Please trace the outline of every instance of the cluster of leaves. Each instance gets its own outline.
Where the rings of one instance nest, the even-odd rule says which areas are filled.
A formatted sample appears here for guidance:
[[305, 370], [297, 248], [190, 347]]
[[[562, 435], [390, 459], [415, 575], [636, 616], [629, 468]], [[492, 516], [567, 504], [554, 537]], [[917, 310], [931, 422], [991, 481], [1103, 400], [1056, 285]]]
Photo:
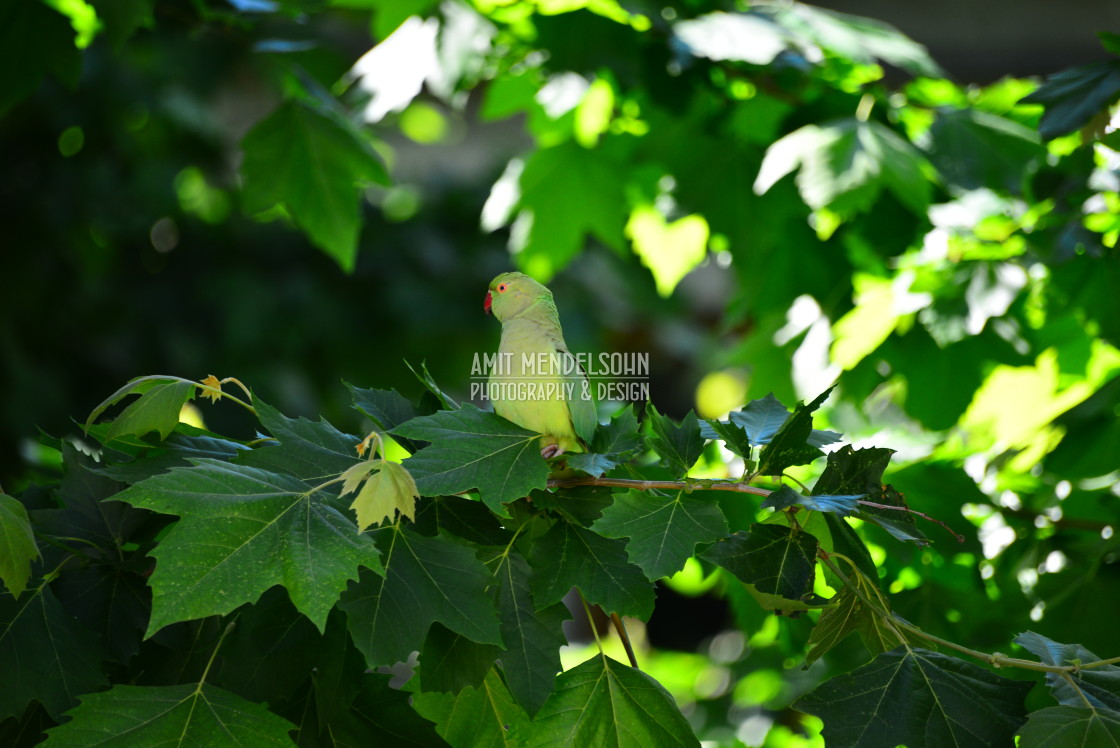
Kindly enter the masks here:
[[[1031, 686], [923, 646], [936, 640], [891, 613], [867, 548], [848, 521], [857, 516], [911, 542], [924, 542], [899, 494], [881, 481], [890, 449], [834, 449], [812, 491], [760, 491], [747, 480], [811, 462], [840, 435], [813, 429], [812, 417], [829, 393], [790, 412], [773, 397], [751, 402], [725, 422], [699, 421], [691, 411], [679, 424], [650, 407], [641, 425], [629, 407], [598, 429], [589, 455], [572, 455], [598, 474], [551, 480], [535, 434], [473, 406], [454, 404], [425, 376], [429, 389], [418, 404], [391, 390], [351, 389], [355, 408], [377, 427], [365, 441], [322, 421], [289, 418], [252, 395], [248, 402], [221, 392], [225, 381], [143, 377], [122, 388], [94, 412], [87, 427], [101, 445], [84, 453], [63, 440], [63, 478], [0, 503], [6, 593], [0, 599], [0, 651], [9, 682], [0, 705], [5, 742], [32, 744], [46, 728], [48, 747], [120, 739], [154, 744], [172, 735], [193, 744], [334, 745], [392, 739], [396, 745], [697, 745], [697, 738], [667, 690], [649, 675], [601, 654], [564, 671], [560, 659], [568, 591], [609, 613], [646, 621], [655, 609], [655, 580], [676, 573], [694, 556], [743, 588], [765, 609], [793, 617], [820, 610], [807, 659], [814, 662], [855, 631], [875, 659], [803, 696], [794, 706], [824, 719], [824, 739], [845, 745], [1003, 745], [1020, 729], [1024, 745], [1041, 745], [1054, 730], [1087, 742], [1117, 732], [1117, 669], [1082, 649], [1026, 633], [1020, 642], [1042, 662], [1015, 661], [1045, 670], [1059, 705], [1027, 715], [1022, 699]], [[230, 398], [253, 412], [264, 433], [249, 444], [178, 422], [180, 407], [197, 395]], [[740, 481], [693, 480], [686, 476], [708, 445], [713, 437], [757, 467]], [[737, 522], [722, 507], [751, 493], [766, 493], [761, 521]], [[388, 434], [411, 453], [402, 463], [374, 456]], [[403, 689], [390, 681], [389, 667], [409, 662], [412, 672]], [[92, 423], [106, 408], [137, 395], [112, 421]], [[611, 478], [626, 469], [662, 484], [651, 491], [644, 480]], [[825, 599], [819, 579], [841, 592]]]

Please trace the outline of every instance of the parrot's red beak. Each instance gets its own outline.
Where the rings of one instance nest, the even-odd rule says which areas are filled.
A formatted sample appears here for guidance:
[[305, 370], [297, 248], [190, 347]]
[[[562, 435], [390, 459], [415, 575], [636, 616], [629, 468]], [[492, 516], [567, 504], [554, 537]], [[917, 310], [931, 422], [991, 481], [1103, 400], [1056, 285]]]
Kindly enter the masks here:
[[492, 301], [492, 297], [490, 292], [488, 291], [484, 299], [484, 310], [487, 314], [491, 314]]

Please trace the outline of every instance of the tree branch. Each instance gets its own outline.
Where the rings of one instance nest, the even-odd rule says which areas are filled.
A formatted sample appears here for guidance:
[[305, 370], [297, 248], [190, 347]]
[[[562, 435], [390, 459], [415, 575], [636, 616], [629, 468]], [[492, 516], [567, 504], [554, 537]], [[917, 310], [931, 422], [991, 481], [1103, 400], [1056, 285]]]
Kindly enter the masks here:
[[761, 496], [769, 496], [773, 491], [737, 482], [702, 479], [688, 479], [676, 481], [659, 481], [616, 478], [588, 477], [553, 479], [548, 480], [548, 488], [565, 488], [581, 486], [597, 486], [623, 488], [642, 491], [655, 490], [703, 490], [739, 492]]

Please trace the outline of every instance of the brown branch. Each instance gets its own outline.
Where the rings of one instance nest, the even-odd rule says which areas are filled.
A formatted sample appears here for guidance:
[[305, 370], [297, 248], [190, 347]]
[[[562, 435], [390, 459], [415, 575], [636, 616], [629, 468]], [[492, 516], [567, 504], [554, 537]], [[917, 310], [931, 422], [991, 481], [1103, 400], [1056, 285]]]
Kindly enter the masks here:
[[966, 539], [962, 534], [956, 532], [945, 522], [932, 517], [920, 511], [914, 510], [907, 506], [882, 504], [864, 500], [857, 500], [857, 503], [866, 506], [873, 508], [887, 510], [904, 511], [922, 518], [926, 520], [941, 525], [948, 532], [954, 536], [958, 543], [964, 543]]
[[587, 476], [574, 478], [552, 479], [548, 481], [548, 488], [565, 488], [581, 486], [598, 486], [624, 488], [642, 491], [655, 490], [704, 490], [741, 492], [761, 496], [769, 496], [772, 491], [737, 482], [719, 481], [700, 479], [673, 481], [660, 481], [614, 478], [608, 478]]

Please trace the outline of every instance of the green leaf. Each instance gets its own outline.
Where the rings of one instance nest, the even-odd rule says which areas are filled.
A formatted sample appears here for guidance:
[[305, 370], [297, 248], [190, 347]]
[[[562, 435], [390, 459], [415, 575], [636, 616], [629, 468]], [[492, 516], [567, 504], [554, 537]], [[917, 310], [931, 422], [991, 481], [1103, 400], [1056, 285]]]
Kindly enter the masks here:
[[1071, 747], [1114, 748], [1120, 747], [1120, 712], [1081, 706], [1060, 705], [1041, 709], [1030, 713], [1027, 722], [1017, 733], [1020, 748], [1067, 748]]
[[690, 410], [679, 425], [668, 417], [660, 414], [651, 402], [646, 412], [650, 428], [650, 445], [660, 456], [662, 465], [668, 469], [677, 477], [685, 475], [703, 452], [705, 442], [699, 428], [699, 424], [694, 412]]
[[14, 598], [18, 598], [24, 591], [31, 573], [31, 561], [39, 557], [38, 550], [26, 510], [22, 503], [7, 494], [0, 494], [0, 579]]
[[149, 376], [132, 380], [96, 407], [87, 420], [87, 429], [104, 410], [128, 395], [139, 394], [139, 398], [128, 405], [108, 426], [103, 438], [105, 443], [126, 435], [144, 436], [152, 431], [158, 432], [161, 439], [166, 439], [179, 422], [180, 412], [184, 404], [195, 396], [197, 385], [189, 381], [158, 376]]
[[302, 417], [292, 419], [285, 416], [273, 407], [254, 397], [253, 404], [262, 425], [280, 444], [268, 442], [252, 451], [239, 454], [235, 460], [237, 464], [292, 476], [314, 485], [333, 478], [352, 466], [358, 458], [356, 448], [361, 440], [357, 437], [341, 432], [325, 420], [311, 421]]
[[[776, 432], [770, 442], [762, 452], [758, 472], [762, 475], [781, 475], [786, 468], [811, 462], [822, 454], [819, 449], [810, 445], [809, 440], [813, 436], [812, 415], [828, 397], [833, 388], [831, 387], [807, 405], [798, 404], [794, 412]], [[829, 491], [815, 491], [821, 495]]]
[[865, 494], [853, 495], [815, 495], [805, 496], [795, 491], [788, 486], [783, 486], [771, 494], [762, 502], [761, 507], [766, 508], [784, 509], [793, 506], [801, 506], [812, 511], [831, 512], [843, 517], [849, 515], [858, 510], [858, 500], [862, 498]]
[[[383, 460], [369, 461], [378, 464], [380, 468], [377, 473], [367, 478], [350, 507], [356, 511], [359, 532], [363, 532], [372, 525], [377, 525], [387, 519], [394, 521], [398, 514], [411, 519], [415, 519], [415, 506], [418, 495], [416, 484], [409, 472], [400, 464]], [[359, 463], [363, 468], [366, 463]]]
[[391, 526], [371, 532], [383, 554], [384, 576], [363, 572], [357, 584], [350, 587], [342, 597], [341, 608], [346, 611], [353, 640], [372, 668], [406, 660], [412, 651], [421, 649], [430, 625], [436, 621], [480, 644], [502, 644], [495, 607], [486, 589], [492, 582], [491, 575], [470, 549], [442, 534], [435, 537], [426, 537], [399, 526]]
[[120, 52], [126, 41], [140, 28], [150, 28], [154, 25], [153, 10], [153, 0], [90, 0], [90, 4], [96, 9], [98, 19], [104, 23], [106, 36], [116, 52]]
[[511, 693], [530, 716], [535, 715], [551, 693], [556, 674], [561, 671], [560, 648], [568, 642], [561, 624], [572, 617], [566, 606], [560, 602], [538, 608], [532, 598], [530, 588], [532, 571], [528, 563], [519, 553], [507, 553], [497, 558], [498, 564], [495, 574], [498, 584], [499, 615], [502, 637], [508, 650], [501, 655], [502, 672]]
[[738, 425], [746, 432], [749, 443], [753, 446], [757, 446], [769, 444], [790, 415], [789, 410], [770, 392], [764, 398], [753, 400], [740, 410], [730, 413], [729, 418], [730, 422]]
[[491, 670], [478, 688], [468, 687], [454, 695], [429, 692], [413, 694], [413, 705], [420, 715], [437, 723], [436, 730], [449, 744], [458, 748], [507, 748], [512, 744], [507, 739], [510, 732], [528, 724], [528, 718], [523, 709], [514, 701], [505, 685], [495, 671]]
[[[193, 427], [179, 422], [173, 432], [154, 449], [147, 449], [133, 460], [114, 462], [105, 460], [103, 466], [90, 468], [91, 472], [127, 484], [134, 484], [158, 474], [166, 472], [176, 467], [188, 467], [192, 459], [207, 458], [228, 461], [250, 448], [238, 442], [202, 432], [192, 433]], [[90, 432], [97, 435], [96, 425]]]
[[849, 119], [834, 121], [824, 125], [808, 124], [769, 146], [754, 185], [755, 193], [763, 194], [783, 177], [800, 168], [796, 181], [802, 200], [815, 211], [826, 208], [843, 216], [849, 216], [870, 208], [883, 189], [890, 191], [897, 199], [916, 213], [924, 215], [930, 201], [932, 186], [929, 176], [933, 169], [920, 151], [892, 130], [877, 122]]
[[6, 114], [13, 106], [36, 90], [45, 74], [50, 72], [69, 87], [76, 87], [81, 69], [82, 57], [75, 44], [75, 32], [66, 18], [42, 2], [24, 0], [4, 3], [0, 8], [0, 116]]
[[[1056, 673], [1046, 673], [1046, 682], [1054, 698], [1062, 705], [1079, 707], [1088, 704], [1095, 708], [1109, 709], [1120, 713], [1120, 667], [1112, 664], [1098, 667], [1080, 669], [1071, 676], [1073, 683]], [[1099, 657], [1079, 644], [1061, 644], [1036, 633], [1028, 631], [1016, 637], [1013, 641], [1039, 657], [1043, 664], [1065, 667], [1074, 664], [1084, 664], [1099, 661]]]
[[380, 572], [378, 553], [369, 537], [359, 534], [336, 498], [309, 489], [305, 483], [293, 477], [251, 467], [201, 459], [194, 468], [176, 469], [137, 484], [113, 497], [131, 505], [181, 517], [152, 552], [158, 563], [150, 581], [154, 590], [153, 611], [148, 636], [170, 623], [226, 613], [243, 604], [254, 600], [276, 583], [285, 587], [297, 608], [322, 630], [329, 612], [350, 579], [356, 578], [359, 565]]
[[623, 233], [626, 207], [620, 173], [602, 147], [591, 150], [569, 141], [556, 146], [538, 148], [528, 160], [520, 177], [519, 220], [526, 223], [525, 246], [515, 255], [517, 266], [543, 283], [568, 264], [583, 247], [589, 235], [621, 251], [624, 247]]
[[514, 730], [510, 737], [516, 743], [531, 746], [615, 746], [622, 748], [648, 748], [652, 746], [700, 746], [699, 742], [671, 696], [662, 685], [641, 671], [623, 665], [605, 656], [597, 656], [560, 675], [554, 692], [525, 734]]
[[[423, 411], [395, 390], [378, 390], [358, 388], [348, 383], [344, 383], [351, 392], [355, 408], [371, 419], [378, 428], [387, 432], [392, 431], [397, 426], [415, 417], [431, 413]], [[412, 454], [417, 451], [424, 445], [402, 438], [397, 441]]]
[[889, 507], [896, 506], [900, 509], [885, 509], [861, 503], [858, 507], [857, 517], [880, 526], [897, 539], [922, 545], [928, 544], [928, 540], [918, 528], [913, 515], [905, 509], [907, 505], [902, 494], [889, 485], [882, 484], [882, 476], [895, 451], [884, 448], [867, 448], [855, 450], [848, 444], [829, 454], [826, 467], [812, 490], [814, 494], [858, 494], [862, 500]]
[[625, 232], [632, 242], [633, 250], [653, 275], [658, 293], [663, 297], [669, 297], [682, 279], [703, 262], [707, 256], [709, 226], [702, 215], [694, 214], [669, 222], [655, 206], [643, 205], [634, 208], [626, 225]]
[[422, 439], [432, 443], [406, 460], [405, 466], [413, 476], [421, 495], [431, 496], [477, 490], [487, 506], [500, 515], [506, 514], [502, 504], [527, 495], [534, 489], [547, 486], [548, 469], [537, 444], [540, 435], [522, 428], [493, 413], [487, 413], [468, 403], [458, 410], [438, 412], [432, 415], [415, 418], [395, 428], [392, 433], [415, 439]]
[[418, 370], [405, 360], [406, 365], [409, 369], [431, 394], [437, 399], [444, 409], [454, 410], [460, 407], [458, 403], [444, 392], [435, 381], [426, 366], [426, 361], [422, 361]]
[[786, 600], [801, 601], [812, 592], [816, 568], [817, 539], [808, 533], [777, 524], [753, 524], [748, 532], [737, 532], [713, 545], [701, 553], [702, 557], [728, 570], [743, 582], [752, 585], [761, 593], [780, 597]]
[[1120, 60], [1108, 60], [1067, 69], [1049, 77], [1045, 83], [1035, 91], [1021, 100], [1025, 103], [1043, 104], [1046, 108], [1039, 125], [1039, 131], [1043, 138], [1048, 140], [1080, 129], [1099, 113], [1114, 102], [1120, 94]]
[[[92, 564], [79, 568], [68, 569], [52, 583], [51, 588], [66, 611], [85, 627], [99, 636], [107, 659], [120, 663], [127, 663], [141, 648], [141, 638], [150, 618], [152, 593], [142, 572], [151, 567], [149, 560], [130, 554], [122, 564]], [[133, 512], [141, 511], [128, 508]]]
[[862, 748], [891, 748], [903, 744], [916, 748], [921, 746], [954, 747], [1006, 746], [1012, 744], [1013, 736], [1026, 717], [1023, 699], [1034, 683], [1007, 679], [964, 661], [925, 650], [900, 648], [879, 655], [871, 662], [851, 672], [831, 679], [794, 703], [794, 708], [816, 715], [824, 721], [822, 736], [828, 745], [858, 745]]
[[697, 544], [711, 542], [728, 534], [727, 522], [717, 503], [711, 499], [698, 497], [681, 490], [674, 496], [667, 497], [636, 491], [620, 492], [591, 528], [595, 532], [611, 538], [628, 537], [627, 552], [631, 562], [641, 567], [647, 577], [653, 579], [669, 576], [679, 571], [693, 554]]
[[592, 440], [589, 453], [570, 453], [565, 458], [569, 466], [598, 477], [632, 458], [642, 448], [638, 432], [638, 422], [631, 404], [613, 416], [610, 423], [599, 425]]
[[756, 14], [715, 12], [679, 22], [671, 27], [676, 40], [693, 55], [717, 61], [730, 60], [745, 62], [756, 65], [769, 65], [777, 56], [791, 45], [792, 40], [788, 32], [768, 18]]
[[948, 183], [967, 189], [989, 188], [1002, 190], [1015, 194], [1021, 194], [1029, 165], [1047, 154], [1039, 141], [1038, 133], [1008, 119], [975, 109], [944, 109], [939, 111], [929, 130], [929, 152], [931, 161]]
[[573, 587], [578, 587], [587, 601], [601, 606], [605, 611], [647, 619], [653, 610], [654, 601], [653, 586], [641, 569], [628, 561], [624, 545], [621, 541], [605, 538], [587, 529], [565, 522], [557, 522], [548, 532], [534, 542], [528, 560], [533, 569], [531, 585], [533, 598], [538, 608], [560, 602]]
[[246, 211], [254, 215], [282, 205], [315, 245], [326, 251], [346, 271], [353, 270], [361, 224], [360, 207], [362, 186], [372, 182], [388, 184], [388, 176], [369, 139], [351, 126], [344, 126], [336, 119], [314, 110], [300, 101], [289, 101], [281, 105], [247, 134], [242, 142], [244, 154], [241, 170], [244, 181], [243, 193]]
[[699, 424], [701, 435], [704, 439], [722, 440], [730, 451], [746, 460], [751, 460], [751, 443], [746, 431], [740, 426], [731, 421], [724, 422], [716, 420], [701, 420]]
[[421, 673], [421, 690], [425, 692], [431, 691], [456, 693], [465, 688], [478, 688], [491, 670], [502, 649], [495, 644], [480, 644], [435, 622], [430, 627], [419, 657]]
[[291, 746], [289, 731], [295, 728], [293, 724], [269, 711], [265, 707], [208, 684], [184, 684], [171, 686], [143, 686], [117, 685], [107, 691], [83, 696], [80, 705], [68, 713], [70, 721], [48, 731], [48, 739], [43, 745], [52, 748], [87, 748], [93, 746], [176, 745], [199, 745]]
[[796, 38], [808, 38], [842, 59], [871, 64], [878, 59], [915, 75], [943, 78], [945, 74], [930, 56], [924, 46], [914, 41], [889, 24], [878, 20], [799, 3], [788, 6], [760, 6], [760, 11], [772, 13], [775, 19]]
[[[821, 614], [809, 637], [810, 649], [806, 656], [806, 665], [811, 664], [829, 651], [848, 635], [854, 631], [858, 632], [867, 650], [873, 655], [893, 649], [903, 643], [895, 631], [901, 631], [908, 644], [916, 646], [926, 641], [904, 629], [891, 627], [879, 613], [865, 605], [852, 587], [845, 585], [832, 600], [834, 604], [822, 610]], [[876, 600], [877, 594], [874, 583], [856, 569], [849, 577], [863, 592], [865, 597]]]
[[0, 595], [0, 672], [4, 672], [5, 684], [0, 690], [0, 721], [21, 715], [29, 703], [37, 700], [54, 720], [60, 720], [64, 711], [75, 704], [80, 694], [99, 689], [108, 683], [101, 666], [103, 654], [100, 643], [94, 634], [76, 621], [62, 606], [49, 587], [44, 586], [17, 601], [11, 595]]

